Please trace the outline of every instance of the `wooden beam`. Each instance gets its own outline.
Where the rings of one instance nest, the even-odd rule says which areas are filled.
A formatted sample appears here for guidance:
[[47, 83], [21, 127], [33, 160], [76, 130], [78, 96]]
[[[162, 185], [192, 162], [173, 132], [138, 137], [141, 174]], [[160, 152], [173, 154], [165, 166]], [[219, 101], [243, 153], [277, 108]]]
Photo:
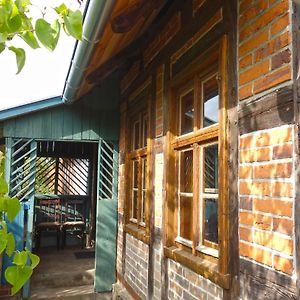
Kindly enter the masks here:
[[134, 26], [137, 23], [142, 19], [145, 20], [152, 15], [153, 11], [161, 7], [164, 1], [152, 0], [140, 0], [121, 11], [118, 15], [114, 16], [111, 22], [111, 26], [114, 33], [126, 33], [130, 31]]

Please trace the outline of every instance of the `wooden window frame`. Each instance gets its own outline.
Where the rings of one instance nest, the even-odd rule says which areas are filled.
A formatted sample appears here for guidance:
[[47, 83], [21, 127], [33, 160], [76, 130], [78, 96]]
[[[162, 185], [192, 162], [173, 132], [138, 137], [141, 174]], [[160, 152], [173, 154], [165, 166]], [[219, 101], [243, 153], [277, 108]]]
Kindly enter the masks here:
[[[166, 256], [186, 266], [224, 288], [229, 289], [230, 283], [230, 277], [228, 263], [229, 225], [227, 216], [229, 215], [228, 208], [228, 168], [227, 164], [228, 160], [228, 128], [227, 109], [228, 105], [227, 76], [227, 59], [228, 45], [226, 34], [222, 39], [201, 55], [193, 65], [185, 69], [172, 80], [169, 87], [169, 116], [178, 116], [178, 105], [175, 101], [183, 87], [186, 88], [186, 82], [192, 82], [195, 90], [194, 94], [200, 100], [201, 89], [197, 83], [201, 82], [201, 78], [207, 78], [215, 72], [218, 72], [219, 86], [219, 102], [218, 117], [219, 123], [208, 127], [200, 128], [199, 117], [202, 113], [201, 101], [196, 101], [194, 96], [194, 111], [195, 119], [193, 132], [178, 136], [178, 117], [176, 119], [169, 117], [168, 128], [166, 139], [168, 144], [166, 148], [166, 166], [167, 170], [166, 187], [165, 242], [164, 252]], [[206, 247], [200, 247], [196, 236], [199, 231], [197, 227], [200, 221], [193, 221], [193, 246], [188, 245], [177, 239], [178, 217], [177, 205], [178, 201], [176, 196], [178, 187], [178, 176], [173, 175], [177, 174], [178, 166], [178, 161], [177, 157], [179, 149], [189, 148], [193, 149], [193, 219], [198, 220], [200, 214], [199, 209], [200, 179], [199, 181], [200, 170], [194, 167], [201, 165], [199, 151], [203, 151], [203, 147], [218, 142], [218, 226], [218, 251], [212, 251]]]
[[[150, 166], [152, 158], [152, 147], [153, 123], [151, 111], [153, 110], [153, 106], [150, 95], [146, 98], [136, 99], [130, 102], [127, 107], [127, 113], [126, 132], [129, 135], [125, 137], [126, 143], [125, 172], [126, 173], [125, 180], [125, 232], [131, 234], [136, 238], [148, 244], [150, 243], [150, 205], [151, 189]], [[132, 213], [132, 188], [133, 180], [132, 163], [134, 160], [138, 160], [138, 199], [137, 220], [133, 220], [131, 217]], [[140, 126], [140, 140], [142, 144], [140, 148], [134, 150], [134, 145], [133, 141], [135, 134], [133, 124], [138, 121], [139, 118]], [[145, 198], [146, 196], [144, 208], [143, 206], [145, 218], [144, 223], [141, 219], [141, 208], [143, 201], [143, 177], [143, 161], [146, 157], [146, 170], [145, 191], [146, 189]], [[144, 145], [144, 122], [147, 117], [147, 136], [146, 138], [148, 144]], [[147, 91], [150, 90], [148, 85]], [[145, 94], [151, 95], [149, 92]]]

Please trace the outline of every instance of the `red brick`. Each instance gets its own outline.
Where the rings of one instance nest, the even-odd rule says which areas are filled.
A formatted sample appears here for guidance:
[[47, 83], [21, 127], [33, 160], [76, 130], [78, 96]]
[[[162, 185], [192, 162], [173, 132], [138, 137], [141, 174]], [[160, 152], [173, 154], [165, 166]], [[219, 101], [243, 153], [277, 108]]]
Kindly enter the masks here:
[[273, 56], [271, 60], [271, 69], [273, 70], [278, 68], [285, 64], [290, 62], [291, 60], [291, 53], [289, 49], [287, 49]]
[[274, 268], [277, 270], [288, 274], [291, 275], [293, 271], [293, 260], [291, 259], [289, 259], [275, 255], [274, 258]]
[[245, 1], [240, 1], [239, 6], [240, 14], [244, 12], [245, 10], [250, 8], [252, 6], [253, 2], [252, 0], [243, 0]]
[[247, 98], [253, 95], [253, 91], [252, 93], [253, 87], [253, 83], [251, 83], [247, 85], [240, 88], [239, 91], [239, 99], [242, 100]]
[[254, 241], [258, 244], [277, 251], [284, 253], [288, 255], [292, 255], [293, 253], [293, 241], [289, 239], [287, 239], [273, 233], [269, 233], [264, 231], [255, 231], [254, 234]]
[[283, 30], [287, 28], [289, 24], [289, 14], [287, 13], [281, 17], [275, 22], [271, 25], [271, 34], [272, 36]]
[[256, 18], [258, 14], [259, 14], [268, 7], [268, 1], [266, 0], [260, 0], [253, 6], [240, 15], [239, 26], [242, 27], [247, 22], [252, 20]]
[[243, 57], [246, 54], [252, 51], [263, 44], [267, 41], [268, 41], [269, 35], [269, 30], [267, 29], [263, 31], [258, 33], [259, 34], [254, 35], [248, 40], [239, 47], [239, 57]]
[[240, 182], [239, 186], [239, 190], [241, 195], [254, 195], [259, 196], [257, 195], [266, 196], [270, 196], [271, 194], [271, 183], [267, 182], [254, 182], [251, 181], [247, 182]]
[[260, 149], [242, 150], [240, 152], [240, 161], [241, 163], [246, 162], [259, 162], [266, 161], [270, 160], [270, 155], [271, 151], [270, 148], [258, 148]]
[[266, 230], [270, 230], [272, 225], [272, 217], [256, 213], [248, 212], [240, 212], [240, 224], [245, 225], [251, 226], [255, 228]]
[[284, 182], [273, 182], [272, 185], [272, 196], [275, 197], [287, 197], [292, 198], [293, 196], [293, 185], [292, 183]]
[[291, 176], [292, 172], [292, 163], [282, 163], [280, 164], [265, 164], [257, 166], [254, 167], [254, 178], [288, 178]]
[[290, 219], [274, 218], [273, 221], [273, 231], [274, 231], [291, 236], [293, 235], [294, 226], [294, 222], [291, 220]]
[[289, 8], [289, 1], [287, 0], [283, 0], [281, 1], [280, 1], [269, 10], [267, 11], [259, 17], [251, 24], [245, 27], [240, 33], [240, 40], [242, 41], [248, 37], [253, 35], [253, 34], [269, 24], [277, 17], [287, 12]]
[[279, 50], [287, 46], [291, 41], [289, 32], [284, 32], [284, 33], [277, 37], [271, 40], [271, 41], [261, 48], [255, 51], [254, 60], [256, 62], [258, 62], [273, 54]]
[[270, 251], [268, 251], [255, 247], [251, 245], [246, 244], [242, 242], [240, 242], [240, 255], [253, 259], [258, 262], [271, 266], [272, 266], [272, 256]]
[[268, 73], [269, 71], [269, 60], [267, 60], [265, 61], [260, 63], [245, 71], [241, 73], [240, 72], [240, 77], [239, 84], [242, 85], [243, 85], [259, 77]]
[[[240, 149], [246, 149], [250, 148], [267, 146], [279, 144], [287, 142], [292, 141], [292, 128], [290, 127], [286, 127], [282, 128], [280, 127], [278, 128], [273, 130], [261, 132], [261, 133], [253, 135], [249, 135], [245, 137], [241, 137], [240, 140]], [[258, 150], [269, 149], [267, 148], [264, 148], [260, 149], [252, 149], [254, 150]]]
[[280, 159], [287, 158], [291, 158], [293, 154], [293, 145], [291, 144], [283, 144], [285, 145], [281, 145], [275, 146], [273, 148], [273, 159]]
[[245, 58], [240, 59], [239, 64], [239, 66], [240, 70], [245, 68], [251, 65], [253, 60], [252, 54], [250, 54], [244, 57]]
[[254, 199], [253, 202], [253, 210], [258, 211], [266, 213], [271, 213], [278, 216], [284, 216], [291, 217], [292, 215], [293, 203], [288, 201], [275, 200], [263, 199]]
[[253, 176], [253, 170], [252, 166], [241, 166], [239, 169], [239, 178], [247, 179], [251, 179]]
[[252, 229], [251, 229], [240, 227], [239, 229], [240, 239], [248, 242], [253, 242], [252, 231]]
[[251, 198], [245, 197], [240, 197], [240, 208], [242, 209], [251, 211], [253, 207], [253, 202]]

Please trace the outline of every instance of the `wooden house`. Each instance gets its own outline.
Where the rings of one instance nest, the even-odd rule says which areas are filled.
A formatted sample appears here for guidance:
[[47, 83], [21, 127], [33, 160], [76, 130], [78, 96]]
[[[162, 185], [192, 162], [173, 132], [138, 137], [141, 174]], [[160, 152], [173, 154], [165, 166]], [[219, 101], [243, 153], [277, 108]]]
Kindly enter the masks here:
[[[136, 299], [299, 299], [300, 258], [299, 151], [299, 32], [300, 8], [298, 1], [284, 0], [159, 0], [136, 0], [100, 1], [90, 1], [86, 17], [84, 40], [77, 46], [62, 98], [0, 112], [9, 163], [7, 167], [10, 175], [17, 140], [28, 141], [32, 148], [43, 142], [69, 142], [71, 149], [74, 141], [93, 144], [94, 199], [96, 210], [96, 291], [124, 288]], [[106, 161], [104, 144], [110, 146], [112, 163]], [[34, 197], [34, 187], [28, 198]], [[110, 166], [112, 171], [105, 171]]]

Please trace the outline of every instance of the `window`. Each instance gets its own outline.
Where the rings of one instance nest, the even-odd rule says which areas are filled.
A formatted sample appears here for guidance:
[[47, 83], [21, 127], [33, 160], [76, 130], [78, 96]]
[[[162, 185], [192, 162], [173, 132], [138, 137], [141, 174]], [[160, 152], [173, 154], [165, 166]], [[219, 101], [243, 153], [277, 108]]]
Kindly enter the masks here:
[[222, 282], [226, 286], [226, 262], [227, 248], [226, 222], [225, 215], [227, 198], [226, 176], [226, 135], [226, 96], [224, 92], [226, 88], [224, 66], [225, 56], [219, 43], [211, 51], [207, 51], [192, 70], [184, 72], [179, 78], [175, 78], [170, 88], [169, 111], [169, 127], [167, 138], [169, 144], [167, 165], [168, 171], [166, 188], [167, 192], [166, 219], [166, 241], [165, 254], [169, 257], [186, 265], [195, 271], [218, 283]]
[[[218, 129], [219, 93], [218, 74], [215, 69], [214, 71], [202, 76], [195, 76], [187, 86], [179, 89], [175, 95], [175, 104], [177, 107], [176, 137], [172, 147], [176, 157], [177, 191], [176, 204], [178, 222], [175, 242], [181, 244], [196, 250], [204, 250], [217, 257], [218, 243]], [[194, 216], [193, 211], [198, 211], [198, 216]], [[176, 143], [180, 138], [180, 146]]]
[[148, 168], [150, 156], [149, 153], [150, 141], [149, 136], [150, 128], [148, 110], [148, 102], [141, 100], [136, 105], [132, 105], [128, 112], [128, 120], [127, 129], [128, 135], [126, 162], [126, 169], [128, 173], [126, 184], [127, 195], [126, 196], [126, 219], [127, 217], [125, 230], [129, 233], [142, 240], [145, 242], [149, 242], [149, 183]]

